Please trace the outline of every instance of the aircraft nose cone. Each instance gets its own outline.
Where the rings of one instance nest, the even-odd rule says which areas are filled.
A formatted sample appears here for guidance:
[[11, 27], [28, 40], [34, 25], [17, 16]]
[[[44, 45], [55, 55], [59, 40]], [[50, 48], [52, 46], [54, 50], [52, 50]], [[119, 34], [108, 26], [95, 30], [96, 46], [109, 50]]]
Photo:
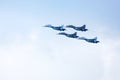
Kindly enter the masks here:
[[47, 25], [43, 26], [46, 27], [50, 27]]
[[64, 33], [58, 33], [58, 35], [62, 35]]

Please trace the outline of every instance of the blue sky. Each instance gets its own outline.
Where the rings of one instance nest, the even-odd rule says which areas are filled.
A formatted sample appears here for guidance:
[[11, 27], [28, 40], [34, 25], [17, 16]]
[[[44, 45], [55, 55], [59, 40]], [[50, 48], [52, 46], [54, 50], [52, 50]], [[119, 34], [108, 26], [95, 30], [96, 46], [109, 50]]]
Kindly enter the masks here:
[[[120, 75], [120, 68], [119, 70], [120, 65], [119, 61], [120, 61], [119, 49], [120, 45], [119, 29], [120, 13], [120, 1], [116, 0], [103, 0], [99, 1], [93, 0], [89, 1], [89, 0], [41, 0], [19, 0], [21, 1], [15, 0], [0, 0], [0, 38], [1, 36], [0, 43], [0, 80], [57, 80], [85, 80], [120, 80], [119, 73]], [[71, 39], [61, 36], [55, 35], [59, 32], [51, 29], [42, 27], [47, 24], [50, 24], [58, 26], [63, 24], [65, 25], [72, 24], [76, 26], [80, 26], [86, 24], [89, 31], [87, 32], [78, 32], [78, 36], [84, 36], [90, 38], [97, 36], [101, 43], [97, 44], [91, 44], [84, 41], [74, 40], [76, 39]], [[71, 33], [75, 31], [74, 30], [70, 29], [65, 32]]]

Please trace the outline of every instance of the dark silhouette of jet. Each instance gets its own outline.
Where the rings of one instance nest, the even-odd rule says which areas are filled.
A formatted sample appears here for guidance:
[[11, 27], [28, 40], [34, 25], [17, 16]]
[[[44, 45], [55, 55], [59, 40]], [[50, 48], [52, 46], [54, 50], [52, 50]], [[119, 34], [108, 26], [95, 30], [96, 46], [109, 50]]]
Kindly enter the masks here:
[[78, 38], [80, 36], [77, 36], [77, 32], [75, 32], [72, 34], [68, 34], [64, 32], [60, 32], [62, 33], [58, 33], [58, 35], [65, 35], [66, 37], [73, 38]]
[[78, 31], [87, 31], [89, 29], [86, 29], [86, 25], [80, 26], [82, 27], [78, 27], [71, 25], [67, 25], [66, 28], [72, 28]]
[[53, 29], [56, 30], [61, 31], [65, 31], [66, 29], [65, 30], [64, 25], [58, 26], [56, 27], [49, 24], [44, 26], [44, 27], [48, 27]]
[[80, 37], [77, 39], [88, 41], [86, 42], [95, 43], [99, 43], [101, 41], [97, 41], [97, 37], [96, 37], [92, 39], [88, 39], [84, 37]]

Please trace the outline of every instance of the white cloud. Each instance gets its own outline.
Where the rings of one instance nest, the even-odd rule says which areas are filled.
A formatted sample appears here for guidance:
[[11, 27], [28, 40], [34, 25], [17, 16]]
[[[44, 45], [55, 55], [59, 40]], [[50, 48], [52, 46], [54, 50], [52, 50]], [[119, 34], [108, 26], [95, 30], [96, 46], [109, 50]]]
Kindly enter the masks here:
[[[120, 46], [119, 47], [120, 43], [120, 40], [112, 39], [109, 39], [105, 40], [102, 46], [101, 45], [103, 58], [104, 66], [104, 75], [103, 80], [119, 80], [120, 76], [119, 78], [118, 75], [120, 72], [118, 67], [117, 69], [115, 65], [120, 66], [120, 64], [118, 64], [118, 61], [120, 61], [119, 57], [120, 59], [119, 51], [116, 51], [116, 48], [117, 50]], [[118, 70], [118, 72], [116, 73], [113, 71], [115, 71]], [[114, 73], [114, 75], [112, 74]]]

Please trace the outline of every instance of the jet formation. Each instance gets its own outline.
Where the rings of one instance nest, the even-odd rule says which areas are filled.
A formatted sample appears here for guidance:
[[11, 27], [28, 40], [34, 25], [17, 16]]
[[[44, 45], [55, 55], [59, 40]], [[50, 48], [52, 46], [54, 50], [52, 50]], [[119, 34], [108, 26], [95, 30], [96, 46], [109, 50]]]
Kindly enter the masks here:
[[77, 32], [75, 32], [71, 34], [64, 32], [60, 32], [62, 31], [66, 31], [66, 28], [71, 28], [77, 31], [80, 31], [85, 32], [89, 30], [87, 28], [86, 30], [86, 25], [85, 24], [79, 27], [77, 26], [72, 25], [68, 25], [64, 26], [65, 25], [57, 26], [53, 26], [50, 24], [43, 26], [46, 27], [50, 28], [54, 30], [61, 31], [57, 34], [59, 35], [63, 35], [69, 38], [74, 38], [79, 40], [83, 40], [90, 43], [97, 43], [101, 42], [97, 40], [97, 37], [89, 39], [84, 37], [79, 37], [77, 34]]

